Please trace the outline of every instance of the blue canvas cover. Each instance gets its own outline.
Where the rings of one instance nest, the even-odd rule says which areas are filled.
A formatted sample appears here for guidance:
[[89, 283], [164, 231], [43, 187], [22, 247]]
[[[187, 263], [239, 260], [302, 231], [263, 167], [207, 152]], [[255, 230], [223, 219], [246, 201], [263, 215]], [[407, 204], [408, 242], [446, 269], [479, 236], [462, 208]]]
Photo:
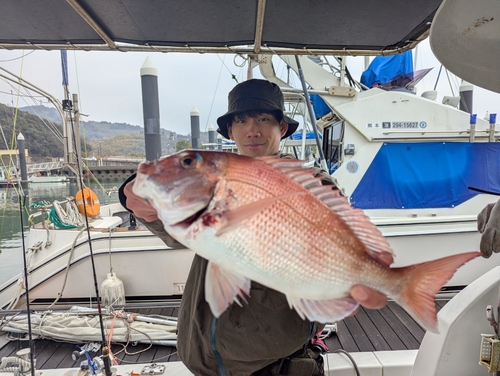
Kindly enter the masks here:
[[[292, 140], [302, 140], [302, 132], [299, 132], [295, 133], [290, 136]], [[311, 139], [315, 139], [314, 132], [313, 132], [309, 131], [311, 132], [306, 132], [306, 139], [313, 140]], [[322, 135], [318, 133], [319, 139], [322, 139]]]
[[366, 71], [363, 72], [361, 76], [360, 82], [369, 88], [375, 87], [373, 85], [381, 85], [389, 81], [398, 76], [407, 74], [413, 72], [412, 51], [410, 50], [399, 55], [387, 56], [377, 56], [370, 64]]
[[316, 119], [318, 119], [323, 116], [331, 112], [331, 110], [323, 99], [317, 94], [310, 94], [310, 99], [312, 103]]
[[387, 143], [382, 146], [363, 177], [351, 196], [351, 202], [354, 207], [365, 209], [402, 208], [452, 208], [475, 196], [478, 193], [467, 188], [470, 186], [496, 192], [500, 192], [500, 143], [436, 142], [429, 143]]

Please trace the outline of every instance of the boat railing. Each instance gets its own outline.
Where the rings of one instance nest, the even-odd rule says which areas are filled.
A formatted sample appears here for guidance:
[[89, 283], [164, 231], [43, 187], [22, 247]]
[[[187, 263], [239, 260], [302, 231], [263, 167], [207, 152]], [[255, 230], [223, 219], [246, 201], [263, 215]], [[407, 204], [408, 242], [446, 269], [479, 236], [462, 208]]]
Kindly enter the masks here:
[[[463, 130], [441, 130], [429, 131], [415, 130], [393, 131], [382, 132], [382, 134], [387, 137], [371, 137], [371, 141], [388, 141], [401, 140], [408, 141], [409, 136], [412, 140], [424, 140], [429, 141], [436, 140], [465, 139], [473, 142], [479, 139], [490, 140], [490, 130], [475, 130], [474, 134], [475, 138], [471, 141], [471, 129], [465, 129]], [[495, 136], [500, 133], [499, 131], [494, 131]]]

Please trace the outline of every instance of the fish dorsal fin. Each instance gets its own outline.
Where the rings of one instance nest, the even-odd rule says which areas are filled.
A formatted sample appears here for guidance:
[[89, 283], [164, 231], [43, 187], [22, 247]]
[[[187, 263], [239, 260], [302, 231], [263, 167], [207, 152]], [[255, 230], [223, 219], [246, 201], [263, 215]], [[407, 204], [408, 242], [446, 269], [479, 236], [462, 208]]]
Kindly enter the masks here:
[[315, 196], [337, 214], [351, 229], [359, 239], [364, 244], [369, 255], [384, 265], [390, 266], [394, 260], [394, 255], [387, 241], [374, 224], [369, 219], [362, 210], [353, 208], [349, 203], [347, 197], [341, 195], [340, 191], [334, 185], [322, 185], [322, 177], [315, 176], [321, 170], [313, 168], [303, 168], [303, 161], [291, 159], [271, 157], [270, 156], [257, 158], [283, 173], [288, 177], [302, 186]]
[[334, 189], [330, 186], [326, 185], [309, 190], [312, 193], [332, 210], [348, 225], [358, 238], [364, 244], [369, 255], [384, 265], [388, 266], [392, 264], [394, 260], [394, 255], [387, 241], [377, 228], [364, 213], [361, 209], [353, 208], [349, 203], [347, 197], [341, 195], [339, 190]]

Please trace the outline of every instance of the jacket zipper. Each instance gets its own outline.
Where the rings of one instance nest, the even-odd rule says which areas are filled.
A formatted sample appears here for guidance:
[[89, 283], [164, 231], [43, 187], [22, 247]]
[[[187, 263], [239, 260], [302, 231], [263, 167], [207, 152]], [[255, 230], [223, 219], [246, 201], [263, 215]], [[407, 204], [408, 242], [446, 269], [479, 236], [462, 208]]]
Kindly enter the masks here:
[[226, 375], [224, 367], [221, 356], [216, 348], [216, 338], [215, 340], [216, 328], [218, 319], [214, 317], [212, 324], [210, 340], [211, 344], [211, 347], [214, 353], [218, 366], [219, 370], [219, 374], [220, 376], [224, 376]]

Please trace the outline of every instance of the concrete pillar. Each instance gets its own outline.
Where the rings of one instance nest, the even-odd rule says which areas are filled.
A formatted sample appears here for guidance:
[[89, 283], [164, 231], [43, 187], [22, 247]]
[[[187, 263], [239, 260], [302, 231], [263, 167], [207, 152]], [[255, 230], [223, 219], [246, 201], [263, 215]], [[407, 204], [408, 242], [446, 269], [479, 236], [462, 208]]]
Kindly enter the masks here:
[[216, 131], [213, 125], [211, 123], [208, 128], [208, 135], [210, 147], [211, 150], [215, 149], [216, 137]]
[[192, 148], [195, 149], [199, 149], [200, 147], [200, 130], [199, 119], [200, 115], [198, 109], [194, 105], [190, 113], [191, 121], [191, 140]]
[[158, 72], [151, 60], [147, 57], [143, 65], [140, 70], [142, 91], [143, 112], [144, 124], [145, 149], [146, 153], [146, 160], [151, 161], [161, 157], [161, 146], [160, 123], [159, 105], [158, 84]]
[[21, 132], [18, 134], [17, 140], [19, 156], [19, 160], [21, 177], [21, 181], [24, 182], [28, 181], [27, 170], [27, 165], [25, 151], [25, 139]]
[[217, 137], [217, 147], [218, 145], [217, 149], [219, 150], [222, 150], [222, 135], [218, 134]]

